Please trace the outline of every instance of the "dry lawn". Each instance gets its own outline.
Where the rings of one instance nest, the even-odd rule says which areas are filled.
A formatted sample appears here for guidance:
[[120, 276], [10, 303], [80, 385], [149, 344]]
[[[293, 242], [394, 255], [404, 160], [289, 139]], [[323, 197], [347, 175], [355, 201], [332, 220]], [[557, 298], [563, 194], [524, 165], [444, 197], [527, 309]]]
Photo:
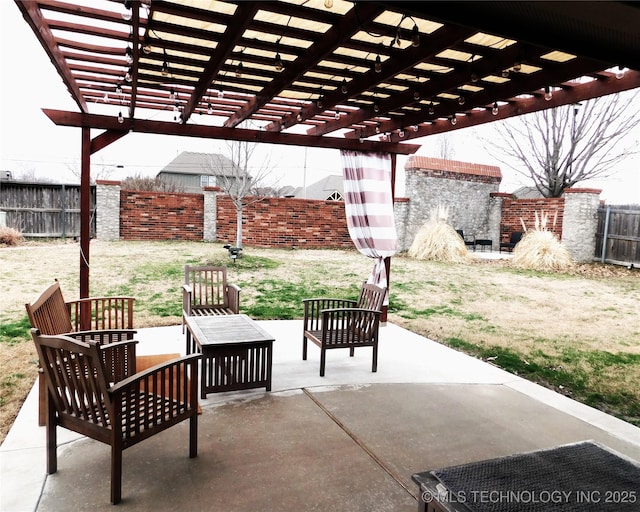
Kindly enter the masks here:
[[[627, 400], [635, 401], [640, 411], [640, 323], [637, 316], [640, 299], [640, 272], [612, 266], [578, 265], [568, 273], [539, 273], [514, 269], [505, 261], [474, 260], [464, 264], [432, 262], [399, 256], [392, 259], [390, 321], [435, 340], [454, 345], [457, 340], [491, 350], [501, 348], [521, 354], [525, 365], [544, 356], [559, 358], [558, 366], [581, 367], [583, 355], [590, 351], [631, 357], [633, 364], [623, 367], [613, 364], [601, 369], [590, 385], [599, 393], [622, 390]], [[228, 262], [227, 252], [218, 244], [175, 242], [106, 242], [94, 240], [91, 244], [91, 295], [130, 294], [137, 298], [135, 319], [137, 327], [179, 324], [180, 288], [184, 263]], [[259, 293], [268, 294], [274, 283], [289, 283], [295, 287], [323, 284], [329, 293], [358, 283], [367, 277], [373, 263], [355, 251], [296, 251], [245, 248], [245, 254], [279, 262], [275, 269], [258, 264], [250, 268], [235, 267], [229, 263], [230, 279], [242, 286], [242, 307], [251, 304]], [[59, 279], [66, 297], [72, 299], [78, 296], [79, 244], [72, 242], [29, 242], [16, 247], [0, 247], [1, 281], [0, 326], [26, 319], [24, 304], [32, 301], [55, 278]], [[4, 438], [37, 374], [37, 362], [32, 343], [27, 340], [14, 343], [0, 343], [0, 442]], [[162, 312], [163, 303], [170, 313]]]

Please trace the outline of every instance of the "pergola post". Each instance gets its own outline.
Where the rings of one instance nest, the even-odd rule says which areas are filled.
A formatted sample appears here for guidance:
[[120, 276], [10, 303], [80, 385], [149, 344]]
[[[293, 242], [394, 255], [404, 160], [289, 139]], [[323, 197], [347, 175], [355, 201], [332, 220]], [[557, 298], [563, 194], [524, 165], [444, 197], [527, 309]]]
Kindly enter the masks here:
[[[395, 202], [395, 188], [396, 174], [397, 158], [397, 154], [393, 153], [391, 155], [391, 192], [392, 204], [396, 203]], [[391, 261], [391, 257], [385, 257], [384, 260], [385, 268], [387, 276], [387, 289], [390, 297], [390, 277]], [[387, 322], [388, 309], [388, 305], [384, 304], [382, 310], [380, 320], [383, 324]]]
[[[80, 200], [80, 298], [84, 298], [89, 297], [89, 271], [90, 249], [91, 206], [91, 192], [90, 159], [91, 149], [90, 128], [82, 127], [81, 164]], [[89, 320], [88, 316], [81, 313], [81, 318], [83, 325], [85, 320]], [[82, 325], [82, 329], [88, 329], [89, 326]]]

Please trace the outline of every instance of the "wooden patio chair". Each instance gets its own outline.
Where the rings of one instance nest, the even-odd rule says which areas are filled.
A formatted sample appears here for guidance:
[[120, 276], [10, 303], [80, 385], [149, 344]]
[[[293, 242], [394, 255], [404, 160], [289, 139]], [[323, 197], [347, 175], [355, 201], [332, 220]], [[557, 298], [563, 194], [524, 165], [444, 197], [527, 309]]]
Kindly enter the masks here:
[[223, 266], [192, 266], [186, 265], [183, 289], [183, 332], [185, 316], [203, 316], [239, 314], [240, 289], [236, 284], [227, 284], [227, 268]]
[[[130, 297], [95, 297], [65, 302], [59, 283], [56, 279], [53, 284], [46, 288], [33, 303], [25, 305], [32, 328], [38, 329], [42, 334], [51, 335], [66, 334], [82, 341], [91, 339], [105, 345], [128, 340], [130, 343], [116, 345], [102, 353], [111, 381], [118, 381], [136, 372], [135, 361], [135, 343], [133, 339], [136, 333], [133, 329], [133, 307], [134, 299]], [[40, 377], [39, 382], [39, 425], [45, 425], [46, 405], [46, 396], [44, 381]], [[81, 330], [84, 321], [90, 330]]]
[[111, 382], [111, 378], [106, 370], [101, 352], [109, 347], [92, 341], [83, 342], [64, 335], [51, 336], [43, 335], [35, 328], [31, 332], [37, 350], [49, 397], [47, 401], [46, 432], [47, 474], [57, 472], [57, 425], [66, 428], [111, 446], [111, 503], [116, 504], [121, 500], [122, 488], [122, 451], [186, 419], [190, 421], [189, 457], [197, 457], [197, 397], [198, 393], [197, 376], [199, 355], [190, 355], [160, 364], [115, 383]]
[[344, 299], [330, 298], [313, 298], [304, 300], [303, 343], [303, 360], [307, 360], [307, 341], [311, 341], [321, 349], [320, 364], [320, 376], [324, 376], [325, 371], [326, 351], [330, 349], [349, 348], [352, 358], [356, 347], [369, 346], [373, 347], [372, 364], [372, 372], [377, 372], [378, 338], [380, 316], [387, 289], [371, 284], [364, 283], [361, 289], [360, 297], [357, 301]]

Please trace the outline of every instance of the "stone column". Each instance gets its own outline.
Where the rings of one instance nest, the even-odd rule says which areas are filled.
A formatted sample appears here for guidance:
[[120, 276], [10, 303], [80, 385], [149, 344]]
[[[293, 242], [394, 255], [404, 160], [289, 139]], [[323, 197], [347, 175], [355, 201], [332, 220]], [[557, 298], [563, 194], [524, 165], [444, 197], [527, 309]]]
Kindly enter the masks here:
[[120, 200], [121, 182], [108, 180], [96, 180], [96, 239], [108, 241], [120, 239]]
[[565, 200], [562, 233], [562, 242], [570, 252], [574, 260], [578, 262], [591, 262], [595, 256], [596, 235], [598, 218], [597, 213], [600, 201], [599, 196], [602, 191], [598, 189], [574, 188], [563, 191]]

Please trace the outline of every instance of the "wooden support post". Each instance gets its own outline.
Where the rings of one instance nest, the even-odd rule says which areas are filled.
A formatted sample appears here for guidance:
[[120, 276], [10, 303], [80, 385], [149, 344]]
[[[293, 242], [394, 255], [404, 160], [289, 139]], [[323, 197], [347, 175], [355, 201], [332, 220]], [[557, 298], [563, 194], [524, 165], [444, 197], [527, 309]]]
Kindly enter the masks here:
[[[90, 245], [91, 209], [91, 189], [90, 166], [90, 153], [91, 149], [90, 128], [82, 127], [81, 167], [80, 200], [80, 298], [84, 298], [89, 297], [89, 277]], [[81, 311], [81, 330], [87, 330], [90, 328], [90, 312], [88, 309], [89, 305], [87, 302], [87, 311]]]

